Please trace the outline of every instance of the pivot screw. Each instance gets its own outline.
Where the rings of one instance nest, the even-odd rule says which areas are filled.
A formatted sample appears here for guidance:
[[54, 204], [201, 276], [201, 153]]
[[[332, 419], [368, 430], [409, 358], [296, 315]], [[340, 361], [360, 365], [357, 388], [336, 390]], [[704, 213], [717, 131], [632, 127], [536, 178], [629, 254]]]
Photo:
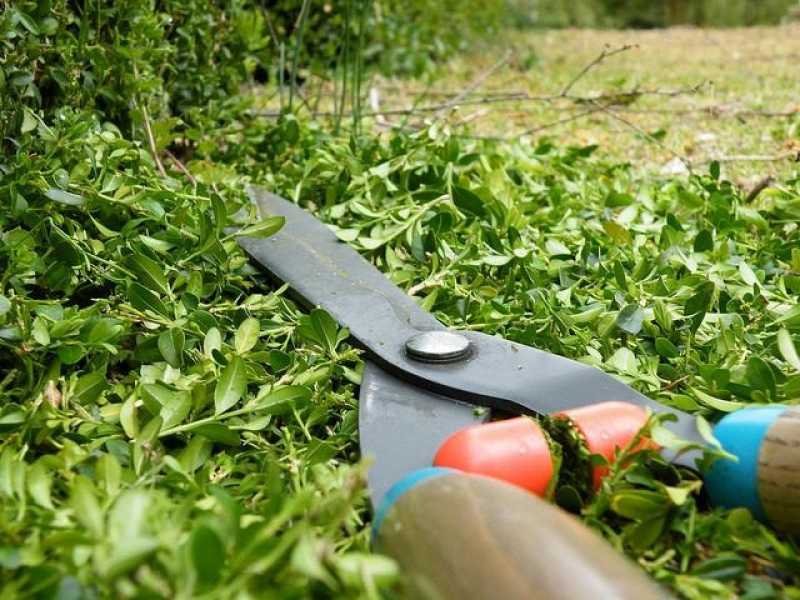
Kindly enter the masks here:
[[448, 363], [461, 360], [469, 354], [470, 348], [470, 341], [462, 335], [448, 331], [429, 331], [416, 334], [406, 341], [406, 352], [410, 358], [424, 362]]

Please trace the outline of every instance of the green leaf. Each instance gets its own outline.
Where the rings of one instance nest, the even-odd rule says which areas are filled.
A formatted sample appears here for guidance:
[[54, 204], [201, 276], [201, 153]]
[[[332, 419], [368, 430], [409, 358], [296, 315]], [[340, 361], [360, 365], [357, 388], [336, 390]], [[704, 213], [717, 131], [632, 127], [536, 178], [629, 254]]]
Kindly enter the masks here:
[[9, 299], [4, 295], [0, 295], [0, 317], [6, 315], [10, 311], [11, 307], [11, 303]]
[[278, 232], [285, 224], [285, 217], [281, 216], [273, 216], [264, 219], [254, 224], [242, 228], [236, 232], [236, 236], [241, 237], [262, 238], [266, 238], [271, 236]]
[[133, 307], [141, 311], [149, 311], [157, 315], [164, 316], [168, 316], [168, 312], [162, 301], [151, 291], [136, 282], [132, 282], [128, 284], [127, 295]]
[[749, 265], [743, 261], [739, 263], [738, 271], [741, 277], [745, 284], [752, 286], [758, 283], [758, 279], [757, 277]]
[[126, 435], [131, 439], [135, 439], [138, 435], [138, 421], [136, 415], [136, 403], [134, 395], [130, 395], [121, 406], [119, 417], [121, 426]]
[[214, 396], [215, 408], [215, 413], [219, 414], [226, 411], [237, 403], [245, 392], [247, 381], [246, 369], [244, 361], [239, 356], [234, 356], [224, 369], [215, 388]]
[[644, 521], [656, 518], [662, 516], [669, 510], [670, 504], [670, 500], [661, 493], [644, 490], [624, 490], [614, 494], [611, 500], [611, 509], [619, 515], [633, 520]]
[[102, 538], [104, 530], [104, 519], [103, 512], [97, 497], [95, 488], [89, 479], [82, 475], [78, 475], [72, 480], [70, 499], [70, 504], [73, 510], [75, 518], [98, 540]]
[[606, 232], [614, 241], [616, 243], [620, 245], [625, 245], [631, 243], [631, 237], [629, 231], [618, 223], [611, 221], [605, 221], [603, 224], [603, 228]]
[[258, 412], [262, 414], [277, 415], [284, 414], [294, 408], [299, 408], [309, 401], [312, 395], [312, 390], [308, 387], [300, 385], [291, 385], [272, 391], [263, 398], [257, 398], [254, 404]]
[[222, 344], [222, 337], [219, 329], [215, 327], [211, 327], [207, 332], [204, 338], [203, 346], [204, 354], [210, 358], [213, 356], [213, 351], [220, 351]]
[[686, 302], [684, 306], [684, 314], [687, 316], [706, 313], [709, 309], [713, 298], [715, 287], [712, 282], [704, 282], [699, 285], [695, 294], [690, 297]]
[[778, 331], [777, 338], [778, 348], [785, 361], [794, 369], [800, 373], [800, 357], [797, 352], [796, 348], [790, 334], [787, 329], [782, 328]]
[[628, 304], [620, 311], [616, 319], [616, 325], [623, 331], [630, 334], [635, 335], [641, 331], [644, 314], [641, 308], [638, 304]]
[[82, 376], [78, 378], [70, 397], [73, 402], [84, 405], [95, 402], [103, 391], [108, 388], [105, 371], [99, 370]]
[[223, 543], [216, 531], [207, 525], [199, 525], [192, 531], [189, 542], [191, 559], [196, 578], [203, 585], [212, 585], [219, 581], [226, 559]]
[[50, 472], [42, 462], [38, 461], [32, 465], [28, 471], [26, 483], [29, 492], [34, 501], [40, 506], [48, 509], [55, 510], [51, 498], [51, 490], [53, 481]]
[[137, 281], [157, 294], [164, 295], [169, 295], [169, 284], [162, 265], [142, 254], [133, 254], [126, 259], [125, 263], [128, 269], [137, 276]]
[[334, 354], [338, 341], [338, 326], [335, 320], [323, 309], [318, 308], [313, 310], [307, 318], [303, 318], [298, 329], [299, 333], [304, 337], [316, 343], [320, 346], [330, 355]]
[[675, 358], [679, 356], [679, 350], [670, 340], [664, 337], [658, 337], [655, 341], [655, 348], [659, 355], [665, 358]]
[[189, 393], [185, 391], [173, 391], [159, 384], [142, 384], [142, 391], [143, 395], [148, 397], [160, 406], [159, 414], [163, 421], [161, 428], [163, 430], [173, 427], [181, 423], [188, 415], [192, 406], [191, 397]]
[[709, 174], [711, 178], [715, 180], [719, 180], [720, 174], [720, 164], [718, 160], [713, 160], [709, 165]]
[[183, 361], [183, 353], [185, 342], [185, 335], [182, 329], [178, 328], [173, 328], [161, 333], [158, 338], [158, 348], [162, 356], [169, 365], [175, 368], [181, 368]]
[[714, 247], [714, 242], [712, 234], [709, 230], [703, 228], [697, 235], [694, 241], [693, 248], [695, 252], [701, 252], [712, 251]]
[[728, 401], [717, 398], [703, 392], [697, 389], [691, 388], [691, 390], [695, 396], [701, 403], [714, 409], [724, 412], [733, 412], [742, 408], [746, 405], [740, 402]]
[[746, 572], [747, 564], [745, 560], [741, 557], [733, 554], [724, 554], [703, 561], [692, 568], [690, 573], [695, 576], [721, 581], [734, 580], [739, 578]]
[[753, 355], [748, 361], [746, 369], [746, 374], [749, 384], [754, 388], [766, 392], [773, 400], [776, 396], [776, 383], [774, 373], [768, 364], [762, 358]]
[[228, 427], [220, 423], [207, 423], [199, 426], [193, 429], [194, 432], [214, 442], [220, 443], [228, 446], [235, 447], [240, 446], [240, 438], [238, 432], [232, 430]]
[[45, 193], [46, 197], [56, 202], [67, 205], [74, 206], [80, 206], [84, 204], [84, 199], [82, 196], [59, 189], [55, 188], [49, 188]]
[[452, 191], [452, 199], [457, 208], [464, 213], [470, 214], [479, 217], [485, 216], [486, 212], [483, 201], [477, 194], [465, 188], [453, 186]]
[[243, 355], [254, 347], [258, 340], [260, 332], [260, 323], [258, 319], [250, 317], [241, 322], [235, 335], [234, 342], [234, 346], [237, 354]]

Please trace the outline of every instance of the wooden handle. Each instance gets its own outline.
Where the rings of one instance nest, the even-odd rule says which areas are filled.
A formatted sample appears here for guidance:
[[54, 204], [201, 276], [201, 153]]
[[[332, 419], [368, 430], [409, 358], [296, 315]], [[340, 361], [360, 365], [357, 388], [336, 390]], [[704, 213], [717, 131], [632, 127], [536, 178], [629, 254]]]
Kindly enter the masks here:
[[512, 485], [485, 477], [445, 471], [404, 487], [400, 495], [395, 494], [390, 508], [378, 514], [377, 548], [395, 558], [410, 578], [410, 597], [443, 600], [482, 600], [486, 599], [523, 600], [566, 598], [573, 600], [597, 600], [601, 598], [652, 600], [672, 597], [601, 538], [573, 517], [531, 494]]
[[728, 414], [714, 426], [714, 435], [728, 453], [734, 456], [735, 460], [725, 458], [717, 460], [705, 474], [704, 478], [711, 502], [727, 508], [746, 507], [760, 520], [770, 522], [778, 529], [790, 533], [800, 533], [800, 408], [773, 404], [769, 405], [756, 405]]
[[758, 492], [765, 512], [769, 520], [780, 530], [792, 533], [800, 533], [800, 407], [793, 407], [788, 409], [779, 416], [768, 430], [761, 445], [758, 458]]

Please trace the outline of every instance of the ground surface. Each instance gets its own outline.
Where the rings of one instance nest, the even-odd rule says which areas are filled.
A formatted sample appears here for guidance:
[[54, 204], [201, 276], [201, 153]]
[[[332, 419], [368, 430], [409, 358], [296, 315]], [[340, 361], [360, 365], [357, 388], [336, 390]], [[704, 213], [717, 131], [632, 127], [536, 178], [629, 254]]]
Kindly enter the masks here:
[[[456, 99], [460, 105], [450, 122], [466, 133], [494, 136], [547, 135], [565, 143], [600, 144], [611, 157], [638, 162], [640, 166], [660, 171], [681, 171], [676, 157], [697, 168], [715, 158], [723, 164], [723, 172], [747, 185], [768, 174], [790, 175], [797, 170], [796, 156], [800, 146], [800, 80], [797, 67], [800, 56], [800, 26], [719, 30], [677, 29], [646, 31], [604, 31], [576, 30], [516, 33], [499, 37], [491, 47], [452, 60], [429, 83], [402, 81], [372, 81], [380, 110], [437, 105]], [[407, 116], [387, 115], [385, 120], [417, 122], [422, 114]], [[604, 52], [614, 53], [597, 63], [570, 85], [571, 81]], [[515, 93], [527, 99], [513, 102], [497, 95]]]

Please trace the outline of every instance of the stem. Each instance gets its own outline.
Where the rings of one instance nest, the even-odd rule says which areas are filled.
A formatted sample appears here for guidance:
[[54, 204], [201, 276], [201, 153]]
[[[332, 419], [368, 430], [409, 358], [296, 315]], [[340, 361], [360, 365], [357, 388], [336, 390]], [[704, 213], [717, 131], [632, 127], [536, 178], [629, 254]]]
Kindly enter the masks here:
[[304, 0], [298, 20], [295, 37], [296, 37], [293, 57], [288, 106], [290, 113], [292, 109], [295, 89], [297, 81], [297, 72], [299, 65], [300, 50], [302, 45], [302, 40], [306, 22], [310, 0]]

